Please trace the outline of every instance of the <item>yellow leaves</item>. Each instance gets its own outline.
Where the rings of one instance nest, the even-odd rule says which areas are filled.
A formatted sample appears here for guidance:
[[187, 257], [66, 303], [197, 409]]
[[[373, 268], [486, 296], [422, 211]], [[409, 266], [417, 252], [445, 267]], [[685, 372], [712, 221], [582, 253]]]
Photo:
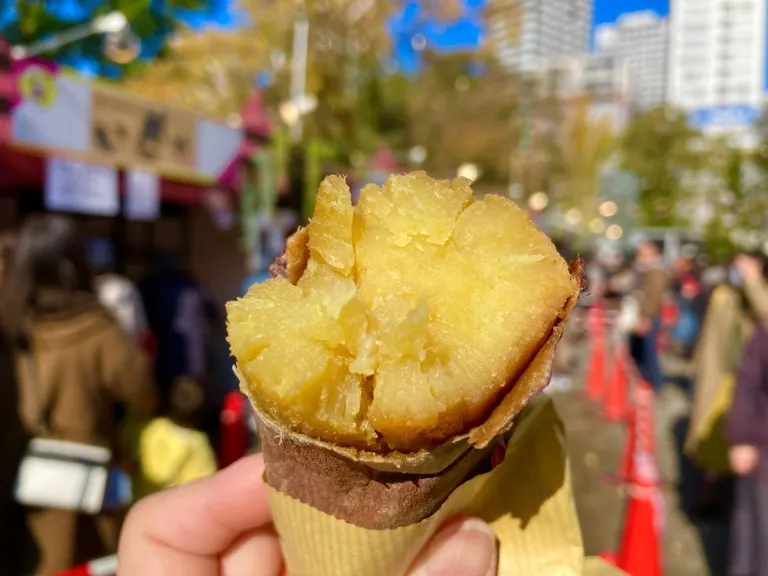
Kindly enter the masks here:
[[458, 0], [424, 0], [422, 3], [423, 8], [430, 19], [436, 19], [445, 22], [451, 22], [457, 20], [464, 12], [464, 7], [462, 2]]
[[124, 90], [149, 98], [176, 102], [201, 114], [224, 120], [231, 114], [239, 112], [250, 93], [253, 75], [264, 69], [269, 59], [269, 46], [266, 40], [251, 30], [244, 29], [229, 31], [212, 30], [203, 32], [184, 32], [172, 43], [170, 56], [153, 62], [143, 72], [127, 79], [124, 84]]
[[604, 162], [615, 148], [615, 141], [611, 120], [604, 117], [593, 120], [591, 116], [591, 100], [587, 98], [582, 98], [575, 101], [567, 111], [565, 120], [562, 124], [558, 138], [560, 149], [569, 171], [591, 174]]

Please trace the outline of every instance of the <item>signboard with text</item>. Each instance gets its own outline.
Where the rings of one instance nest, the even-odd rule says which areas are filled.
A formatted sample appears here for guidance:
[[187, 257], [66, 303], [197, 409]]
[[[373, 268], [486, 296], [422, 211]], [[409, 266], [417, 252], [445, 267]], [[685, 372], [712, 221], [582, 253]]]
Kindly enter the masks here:
[[196, 122], [193, 116], [182, 111], [162, 107], [129, 97], [114, 91], [94, 90], [92, 97], [92, 112], [90, 156], [96, 161], [124, 165], [137, 160], [161, 172], [172, 173], [183, 173], [194, 169], [195, 163], [194, 149], [196, 136]]
[[45, 207], [52, 211], [70, 212], [103, 216], [114, 216], [119, 213], [120, 205], [117, 170], [109, 167], [82, 163], [58, 158], [48, 158], [46, 163], [45, 186]]
[[215, 182], [239, 155], [243, 137], [242, 131], [159, 102], [143, 99], [119, 90], [92, 84], [64, 68], [39, 60], [13, 61], [13, 80], [18, 90], [18, 97], [11, 102], [12, 145], [36, 153], [61, 157], [80, 162], [107, 165], [123, 169], [148, 170], [163, 178], [198, 181], [202, 183]]
[[689, 121], [692, 126], [700, 130], [710, 128], [746, 127], [753, 125], [758, 119], [760, 115], [760, 110], [754, 106], [746, 105], [729, 105], [727, 106], [718, 106], [696, 110], [690, 114]]
[[125, 175], [126, 182], [125, 215], [128, 220], [141, 221], [149, 221], [157, 218], [160, 211], [160, 182], [158, 176], [152, 173], [141, 171], [127, 171]]

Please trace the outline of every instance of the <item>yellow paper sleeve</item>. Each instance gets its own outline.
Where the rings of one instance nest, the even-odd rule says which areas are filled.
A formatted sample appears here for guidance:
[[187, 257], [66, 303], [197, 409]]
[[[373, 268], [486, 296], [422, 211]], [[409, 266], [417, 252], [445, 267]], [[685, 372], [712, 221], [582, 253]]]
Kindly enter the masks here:
[[542, 395], [521, 417], [508, 441], [505, 460], [492, 471], [473, 478], [458, 487], [436, 513], [419, 523], [392, 530], [368, 530], [347, 523], [270, 488], [268, 494], [275, 524], [281, 539], [289, 576], [402, 576], [418, 552], [443, 523], [455, 516], [474, 516], [487, 520], [499, 539], [499, 576], [610, 576], [624, 573], [596, 558], [585, 558], [581, 533], [571, 487], [569, 462], [565, 446], [563, 425], [550, 398]]

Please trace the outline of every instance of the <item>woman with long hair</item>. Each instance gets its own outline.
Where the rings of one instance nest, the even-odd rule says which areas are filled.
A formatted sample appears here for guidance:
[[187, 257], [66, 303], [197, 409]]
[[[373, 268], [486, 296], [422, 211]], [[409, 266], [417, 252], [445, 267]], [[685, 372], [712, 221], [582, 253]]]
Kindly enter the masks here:
[[[156, 396], [147, 358], [108, 312], [99, 303], [95, 293], [85, 245], [73, 221], [56, 215], [31, 218], [20, 230], [2, 300], [3, 318], [16, 353], [16, 367], [19, 383], [19, 416], [30, 434], [37, 434], [41, 419], [46, 418], [46, 437], [115, 449], [119, 446], [116, 418], [116, 406], [124, 405], [149, 415], [154, 411]], [[40, 561], [37, 572], [44, 574], [61, 571], [98, 556], [110, 553], [116, 549], [117, 524], [107, 515], [87, 515], [63, 509], [34, 509], [27, 511], [28, 525], [40, 552]]]

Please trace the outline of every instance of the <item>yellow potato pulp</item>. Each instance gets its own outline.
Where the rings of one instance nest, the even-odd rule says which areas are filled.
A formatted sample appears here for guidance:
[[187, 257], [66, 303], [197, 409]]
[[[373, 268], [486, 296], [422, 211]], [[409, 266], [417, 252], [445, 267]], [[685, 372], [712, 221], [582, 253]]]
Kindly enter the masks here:
[[245, 297], [228, 304], [228, 338], [234, 355], [259, 406], [291, 429], [333, 443], [380, 451], [392, 450], [411, 451], [438, 443], [485, 420], [496, 401], [541, 346], [568, 299], [580, 290], [552, 243], [512, 201], [493, 195], [476, 202], [467, 180], [437, 181], [421, 173], [392, 176], [384, 186], [367, 185], [357, 206], [352, 206], [349, 188], [341, 177], [328, 177], [319, 188], [314, 218], [289, 249], [294, 267], [288, 275], [295, 283], [281, 277], [253, 286]]

